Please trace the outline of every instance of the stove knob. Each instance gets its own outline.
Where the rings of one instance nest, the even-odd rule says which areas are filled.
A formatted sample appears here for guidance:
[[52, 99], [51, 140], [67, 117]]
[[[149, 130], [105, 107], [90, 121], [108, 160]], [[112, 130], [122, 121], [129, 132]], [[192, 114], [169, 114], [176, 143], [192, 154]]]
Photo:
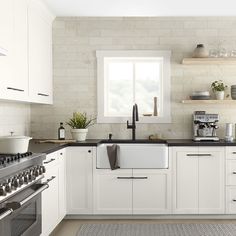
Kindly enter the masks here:
[[6, 196], [6, 192], [4, 186], [2, 185], [0, 185], [0, 196]]
[[43, 174], [44, 172], [45, 174], [46, 170], [45, 166], [41, 166], [40, 168]]
[[35, 177], [38, 177], [39, 175], [39, 170], [37, 169], [35, 169], [34, 172]]
[[6, 193], [11, 193], [12, 192], [11, 183], [6, 183], [5, 185], [5, 189]]
[[29, 156], [33, 154], [32, 152], [28, 152], [28, 154]]
[[17, 159], [20, 159], [21, 158], [21, 154], [19, 153], [17, 153]]
[[18, 180], [19, 186], [22, 186], [24, 182], [24, 180], [22, 174], [18, 175]]
[[28, 173], [25, 173], [23, 177], [25, 185], [26, 184], [28, 184], [29, 180], [29, 178]]
[[15, 189], [19, 187], [19, 182], [16, 176], [15, 176], [12, 181], [12, 185], [13, 185]]

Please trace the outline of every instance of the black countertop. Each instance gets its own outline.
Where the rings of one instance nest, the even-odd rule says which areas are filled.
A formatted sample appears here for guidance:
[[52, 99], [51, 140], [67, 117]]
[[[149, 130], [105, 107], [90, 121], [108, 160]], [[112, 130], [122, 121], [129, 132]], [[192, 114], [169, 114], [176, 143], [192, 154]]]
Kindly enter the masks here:
[[206, 141], [196, 142], [190, 139], [176, 139], [158, 140], [154, 140], [142, 139], [133, 141], [131, 140], [107, 140], [97, 139], [93, 139], [91, 140], [87, 140], [82, 142], [68, 143], [61, 144], [49, 143], [39, 143], [39, 140], [31, 140], [29, 146], [29, 151], [36, 153], [44, 153], [48, 154], [61, 149], [65, 147], [72, 146], [96, 146], [103, 143], [163, 143], [168, 145], [169, 146], [236, 146], [236, 142], [226, 142], [223, 140], [217, 141]]

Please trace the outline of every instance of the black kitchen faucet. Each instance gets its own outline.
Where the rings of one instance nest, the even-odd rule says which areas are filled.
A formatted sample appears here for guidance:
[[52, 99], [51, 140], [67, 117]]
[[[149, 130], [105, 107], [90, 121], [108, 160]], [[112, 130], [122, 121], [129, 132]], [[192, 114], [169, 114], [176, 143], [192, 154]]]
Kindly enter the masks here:
[[136, 121], [139, 121], [138, 111], [138, 107], [137, 104], [135, 104], [133, 105], [132, 118], [132, 123], [133, 124], [129, 125], [129, 121], [127, 119], [127, 129], [132, 129], [132, 140], [135, 140], [136, 138]]

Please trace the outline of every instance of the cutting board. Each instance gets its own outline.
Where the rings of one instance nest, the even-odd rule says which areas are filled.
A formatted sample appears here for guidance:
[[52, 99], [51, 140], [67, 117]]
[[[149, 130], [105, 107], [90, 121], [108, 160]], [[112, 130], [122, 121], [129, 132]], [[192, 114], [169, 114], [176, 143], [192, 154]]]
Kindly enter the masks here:
[[39, 140], [38, 143], [53, 143], [58, 144], [69, 143], [73, 143], [77, 141], [70, 139], [72, 140], [62, 140], [50, 139], [48, 140]]

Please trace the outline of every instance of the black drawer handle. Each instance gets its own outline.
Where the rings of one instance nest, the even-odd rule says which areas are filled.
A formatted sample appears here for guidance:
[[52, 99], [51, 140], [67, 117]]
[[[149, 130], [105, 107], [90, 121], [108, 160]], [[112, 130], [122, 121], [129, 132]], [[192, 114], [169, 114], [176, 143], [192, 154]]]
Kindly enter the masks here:
[[117, 179], [133, 179], [133, 177], [117, 177]]
[[232, 152], [232, 154], [236, 154], [236, 152]]
[[91, 150], [88, 150], [88, 153], [91, 153]]
[[7, 87], [8, 90], [12, 90], [21, 92], [25, 92], [23, 91], [25, 90], [16, 88], [11, 87]]
[[148, 179], [148, 177], [144, 176], [146, 177], [133, 177], [133, 179]]
[[40, 96], [48, 97], [50, 95], [42, 93], [38, 93], [39, 97]]
[[231, 174], [236, 174], [236, 171], [235, 171]]
[[51, 160], [44, 162], [44, 164], [47, 164], [54, 161], [56, 160], [52, 158]]
[[234, 202], [236, 202], [236, 199], [231, 200]]
[[192, 157], [208, 157], [213, 155], [211, 154], [187, 154], [187, 156]]

